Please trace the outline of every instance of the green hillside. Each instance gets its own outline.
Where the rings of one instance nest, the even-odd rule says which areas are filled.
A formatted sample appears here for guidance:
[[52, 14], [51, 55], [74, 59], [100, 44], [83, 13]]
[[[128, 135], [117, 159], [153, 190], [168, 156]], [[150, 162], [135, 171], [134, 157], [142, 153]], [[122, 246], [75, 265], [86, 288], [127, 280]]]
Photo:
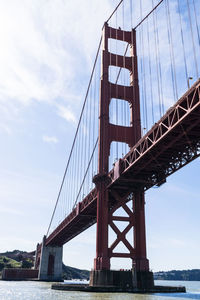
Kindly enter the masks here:
[[0, 270], [1, 272], [3, 268], [20, 268], [22, 267], [22, 263], [10, 258], [9, 258], [5, 256], [0, 256]]
[[[32, 268], [34, 265], [34, 252], [29, 253], [24, 251], [16, 250], [12, 251], [3, 253], [0, 253], [0, 272], [5, 268]], [[63, 264], [63, 279], [69, 280], [73, 279], [88, 280], [89, 278], [89, 271], [85, 270], [81, 270], [76, 268], [70, 267]]]

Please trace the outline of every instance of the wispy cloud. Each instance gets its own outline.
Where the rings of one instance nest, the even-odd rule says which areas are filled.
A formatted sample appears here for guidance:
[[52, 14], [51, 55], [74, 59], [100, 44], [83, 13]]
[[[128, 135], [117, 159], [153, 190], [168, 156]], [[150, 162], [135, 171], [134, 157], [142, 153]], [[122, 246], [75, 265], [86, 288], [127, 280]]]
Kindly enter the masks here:
[[65, 119], [66, 121], [71, 122], [75, 124], [76, 124], [77, 120], [76, 122], [76, 118], [71, 109], [68, 107], [63, 106], [59, 105], [58, 107], [57, 105], [58, 111], [58, 115]]
[[49, 143], [56, 143], [54, 144], [58, 143], [58, 139], [54, 136], [50, 136], [44, 135], [42, 138], [44, 142]]
[[[100, 29], [105, 17], [105, 12], [108, 15], [111, 10], [111, 5], [108, 0], [103, 0], [102, 7], [97, 10], [97, 0], [83, 5], [81, 0], [76, 1], [76, 4], [72, 1], [63, 2], [62, 0], [41, 1], [37, 0], [31, 3], [26, 1], [14, 2], [9, 0], [1, 3], [0, 20], [0, 101], [13, 117], [15, 116], [15, 103], [25, 106], [31, 105], [36, 101], [49, 103], [54, 105], [61, 104], [63, 107], [67, 105], [67, 109], [59, 108], [59, 116], [66, 119], [69, 122], [75, 123], [75, 115], [79, 106], [78, 102], [69, 109], [69, 105], [73, 104], [73, 96], [76, 97], [77, 101], [81, 101], [83, 97], [83, 81], [79, 79], [84, 75], [90, 72], [96, 49], [96, 42], [99, 38], [100, 34]], [[4, 124], [10, 121], [9, 114], [3, 117]], [[88, 18], [88, 8], [90, 8], [90, 18]], [[91, 26], [94, 22], [96, 26]]]

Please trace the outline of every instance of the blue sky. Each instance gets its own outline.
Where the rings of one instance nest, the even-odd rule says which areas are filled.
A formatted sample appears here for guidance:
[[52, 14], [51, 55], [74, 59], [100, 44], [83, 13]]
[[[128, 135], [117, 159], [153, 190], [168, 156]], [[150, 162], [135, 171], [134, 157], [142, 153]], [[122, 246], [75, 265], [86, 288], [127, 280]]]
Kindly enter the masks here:
[[[86, 90], [105, 16], [109, 15], [113, 8], [108, 1], [103, 1], [102, 7], [98, 7], [97, 1], [89, 1], [87, 5], [82, 5], [82, 1], [66, 1], [58, 0], [54, 1], [1, 1], [0, 20], [1, 20], [0, 41], [1, 45], [0, 49], [0, 133], [1, 141], [0, 170], [1, 232], [0, 251], [17, 248], [31, 250], [46, 232], [63, 175]], [[90, 15], [87, 14], [90, 8]]]
[[[89, 79], [103, 23], [119, 1], [101, 0], [101, 7], [98, 0], [85, 1], [83, 5], [81, 0], [71, 1], [54, 0], [46, 1], [18, 1], [2, 1], [0, 3], [0, 135], [1, 142], [0, 153], [0, 252], [17, 249], [32, 251], [46, 233], [63, 175]], [[157, 189], [153, 188], [146, 193], [146, 217], [148, 257], [150, 261], [150, 267], [155, 271], [159, 270], [200, 268], [199, 251], [200, 246], [199, 231], [200, 225], [199, 212], [200, 208], [199, 197], [199, 168], [200, 160], [198, 159], [170, 177], [166, 184]], [[93, 260], [95, 256], [95, 226], [94, 226], [64, 246], [64, 261], [67, 265], [89, 269], [93, 267]], [[113, 262], [113, 267], [130, 267], [125, 260], [118, 260]]]

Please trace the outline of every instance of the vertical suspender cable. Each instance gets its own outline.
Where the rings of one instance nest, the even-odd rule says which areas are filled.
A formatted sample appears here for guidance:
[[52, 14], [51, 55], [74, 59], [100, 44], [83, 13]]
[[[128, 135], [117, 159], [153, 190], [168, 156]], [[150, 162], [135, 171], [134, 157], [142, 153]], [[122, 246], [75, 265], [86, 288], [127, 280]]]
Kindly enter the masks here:
[[133, 26], [133, 13], [132, 0], [130, 0], [130, 7], [131, 21], [131, 30]]
[[196, 52], [194, 40], [194, 35], [192, 26], [191, 15], [190, 8], [188, 0], [187, 0], [188, 14], [189, 18], [190, 28], [192, 39], [192, 43], [193, 47], [194, 59], [196, 72], [196, 76], [198, 79], [198, 74], [199, 74], [198, 70], [198, 66], [197, 61]]
[[195, 17], [196, 28], [198, 37], [198, 42], [200, 47], [200, 35], [199, 28], [197, 20], [197, 16], [196, 12], [197, 10], [196, 9], [195, 0], [193, 0], [194, 13]]
[[[115, 40], [116, 46], [116, 78], [117, 76], [117, 72], [118, 56], [118, 45], [117, 47], [118, 43], [118, 37], [117, 33], [118, 23], [118, 14], [117, 12], [119, 11], [116, 11], [116, 42]], [[116, 99], [116, 124], [118, 127], [118, 117], [119, 119], [118, 112], [118, 99]], [[115, 160], [117, 161], [119, 156], [118, 151], [118, 143], [116, 140], [116, 151]], [[118, 88], [116, 84], [116, 94], [118, 94]], [[118, 129], [116, 126], [116, 128], [118, 134]], [[124, 2], [123, 3], [124, 5]]]
[[[142, 51], [143, 68], [143, 89], [144, 95], [143, 93], [144, 101], [144, 113], [145, 124], [144, 126], [146, 131], [148, 128], [148, 123], [147, 108], [147, 104], [146, 87], [146, 72], [145, 61], [144, 44], [144, 40], [143, 23], [141, 26], [141, 35]], [[142, 1], [140, 0], [140, 15], [141, 21], [143, 18], [143, 14]]]
[[159, 32], [158, 27], [157, 14], [157, 10], [155, 10], [155, 16], [156, 24], [156, 28], [157, 44], [158, 60], [159, 77], [160, 84], [161, 100], [161, 106], [162, 116], [164, 113], [164, 102], [163, 89], [162, 72], [161, 68], [160, 51], [160, 47]]
[[[126, 126], [126, 100], [123, 100], [122, 105], [121, 116], [122, 114], [122, 125], [125, 126]], [[123, 46], [125, 42], [124, 30], [125, 31], [124, 13], [124, 3], [123, 1], [122, 12], [122, 18], [123, 34]], [[124, 71], [123, 82], [122, 80], [124, 88], [123, 89], [123, 98], [126, 99], [126, 74]], [[121, 156], [123, 157], [126, 152], [126, 148], [125, 150], [126, 145], [124, 142], [121, 146]], [[123, 67], [125, 71], [125, 61], [126, 57], [124, 54], [123, 59]]]
[[[160, 117], [162, 116], [161, 107], [161, 92], [160, 85], [159, 70], [158, 53], [158, 44], [156, 32], [156, 27], [155, 14], [155, 10], [153, 13], [153, 18], [154, 34], [154, 39], [155, 49], [156, 67], [157, 83], [158, 94], [159, 102], [159, 111]], [[154, 7], [154, 1], [152, 0], [152, 7]]]
[[[108, 40], [108, 44], [109, 58], [108, 75], [108, 79], [109, 83], [111, 83], [112, 77], [112, 70], [110, 66], [111, 60], [111, 54], [113, 46], [113, 39], [109, 39], [111, 40]], [[109, 106], [109, 120], [110, 120], [111, 115], [114, 122], [114, 101], [112, 101], [111, 94], [111, 84], [109, 84], [109, 97], [110, 101]], [[109, 161], [109, 168], [111, 167], [111, 163], [113, 163], [114, 159], [114, 150], [111, 146]], [[111, 28], [109, 28], [110, 34], [111, 37]], [[110, 44], [110, 48], [109, 46]]]
[[187, 67], [186, 54], [185, 45], [184, 41], [183, 30], [182, 21], [180, 7], [180, 0], [176, 0], [178, 1], [178, 11], [180, 24], [181, 34], [181, 39], [183, 51], [184, 61], [185, 71], [186, 81], [186, 85], [188, 82], [188, 76], [189, 78], [188, 73]]
[[[140, 49], [141, 53], [140, 58], [140, 63], [141, 77], [141, 81], [142, 87], [140, 89], [140, 96], [142, 97], [140, 97], [142, 104], [141, 102], [142, 106], [142, 126], [143, 130], [142, 131], [142, 136], [143, 134], [144, 128], [146, 127], [145, 122], [145, 110], [144, 93], [144, 76], [143, 71], [144, 73], [143, 68], [143, 56], [142, 49], [143, 51], [142, 44], [142, 27], [140, 27], [139, 30], [139, 35]], [[142, 21], [141, 8], [141, 0], [140, 1], [140, 18]]]
[[151, 106], [152, 120], [153, 124], [155, 123], [154, 116], [154, 110], [153, 95], [153, 90], [152, 86], [153, 86], [152, 78], [152, 74], [151, 59], [150, 43], [149, 32], [149, 22], [147, 17], [147, 23], [148, 39], [148, 52], [149, 62], [149, 66], [150, 82], [150, 90]]
[[[95, 123], [97, 122], [95, 122], [97, 118], [96, 117], [96, 75], [97, 77], [96, 72], [96, 68], [95, 71], [94, 80], [93, 99], [93, 122], [92, 127], [93, 131], [92, 136], [92, 145], [94, 145], [95, 135]], [[94, 158], [92, 161], [92, 177], [94, 176], [95, 172], [94, 167], [95, 169], [94, 164]], [[91, 179], [91, 183], [92, 185], [92, 181]]]
[[173, 90], [174, 102], [176, 102], [175, 85], [174, 87], [175, 82], [173, 68], [172, 59], [171, 46], [171, 42], [169, 28], [169, 19], [167, 7], [167, 0], [165, 2], [165, 7], [166, 19], [167, 25], [168, 41], [170, 53], [170, 64], [171, 74], [172, 84]]
[[175, 58], [174, 54], [173, 37], [172, 33], [171, 18], [169, 6], [169, 0], [167, 0], [167, 10], [168, 14], [169, 26], [169, 30], [171, 42], [171, 46], [172, 60], [174, 72], [174, 85], [175, 91], [176, 101], [178, 98], [178, 93], [177, 84], [176, 71]]
[[[88, 123], [89, 129], [89, 138], [88, 145], [89, 143], [88, 150], [88, 161], [89, 161], [91, 150], [91, 141], [92, 137], [91, 130], [91, 117], [92, 103], [91, 105], [92, 101], [92, 87], [90, 90], [90, 96], [89, 111], [89, 125]], [[92, 180], [92, 177], [87, 176], [88, 180], [87, 181], [87, 191], [89, 191], [89, 179]]]
[[76, 175], [76, 179], [75, 183], [76, 181], [75, 190], [79, 189], [78, 188], [79, 184], [78, 180], [79, 176], [78, 166], [80, 165], [80, 148], [79, 144], [80, 140], [80, 132], [79, 132], [77, 137], [76, 144], [75, 158], [76, 164], [76, 168], [77, 172]]

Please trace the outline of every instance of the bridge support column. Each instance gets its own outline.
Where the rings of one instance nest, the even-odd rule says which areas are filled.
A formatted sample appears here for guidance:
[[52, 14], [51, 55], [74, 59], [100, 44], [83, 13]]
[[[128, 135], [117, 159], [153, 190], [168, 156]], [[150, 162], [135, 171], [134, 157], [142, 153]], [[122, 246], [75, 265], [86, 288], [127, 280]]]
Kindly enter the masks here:
[[108, 192], [105, 187], [106, 176], [102, 175], [99, 174], [94, 177], [93, 181], [94, 181], [96, 185], [98, 190], [97, 195], [98, 200], [97, 201], [97, 225], [96, 246], [96, 257], [94, 261], [94, 269], [97, 270], [109, 270], [110, 268], [110, 258], [108, 252]]
[[38, 278], [39, 280], [48, 281], [62, 281], [62, 259], [63, 247], [57, 246], [45, 246], [46, 236], [45, 238], [44, 236], [42, 245], [40, 262]]
[[144, 192], [139, 191], [134, 193], [133, 207], [134, 215], [134, 244], [135, 252], [132, 261], [133, 265], [133, 269], [136, 275], [137, 281], [137, 288], [144, 289], [152, 288], [154, 285], [153, 272], [149, 272], [149, 260], [147, 259], [146, 250], [146, 244], [145, 221], [145, 201]]

